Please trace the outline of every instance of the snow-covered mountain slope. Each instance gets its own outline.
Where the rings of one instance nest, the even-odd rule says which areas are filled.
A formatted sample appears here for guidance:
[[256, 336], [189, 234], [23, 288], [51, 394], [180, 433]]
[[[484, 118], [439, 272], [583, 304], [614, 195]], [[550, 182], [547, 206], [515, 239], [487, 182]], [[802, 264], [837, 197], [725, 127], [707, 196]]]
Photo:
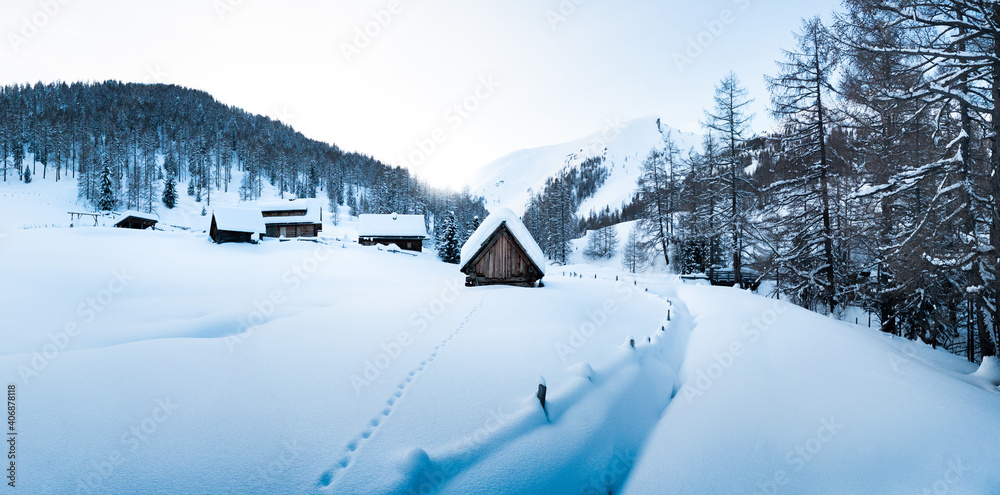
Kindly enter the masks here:
[[614, 211], [633, 197], [644, 160], [653, 149], [663, 149], [664, 134], [670, 133], [684, 157], [700, 143], [700, 137], [694, 134], [681, 132], [662, 123], [658, 126], [656, 117], [648, 117], [627, 122], [609, 121], [604, 129], [590, 136], [572, 142], [515, 152], [483, 167], [471, 184], [472, 191], [485, 197], [487, 209], [507, 207], [522, 215], [531, 195], [540, 191], [546, 180], [565, 168], [578, 165], [590, 158], [604, 156], [611, 176], [594, 197], [585, 202], [580, 209], [581, 216], [609, 205]]

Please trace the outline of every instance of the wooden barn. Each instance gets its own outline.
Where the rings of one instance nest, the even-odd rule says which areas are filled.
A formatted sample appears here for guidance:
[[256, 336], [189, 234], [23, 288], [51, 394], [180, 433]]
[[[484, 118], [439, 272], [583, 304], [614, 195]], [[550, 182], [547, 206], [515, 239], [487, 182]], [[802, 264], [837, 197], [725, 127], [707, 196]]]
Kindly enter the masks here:
[[545, 258], [541, 249], [520, 220], [511, 210], [504, 208], [491, 214], [472, 235], [462, 249], [460, 266], [462, 272], [466, 274], [466, 286], [503, 285], [534, 287], [544, 277]]
[[155, 227], [158, 222], [158, 218], [153, 215], [132, 210], [130, 210], [123, 213], [121, 217], [115, 225], [116, 228], [122, 228], [142, 230]]
[[360, 222], [359, 229], [359, 244], [366, 246], [379, 245], [395, 245], [404, 250], [421, 252], [423, 243], [428, 237], [425, 224], [425, 219], [423, 215], [370, 215], [366, 214], [359, 217]]
[[260, 207], [266, 229], [265, 236], [275, 238], [318, 237], [322, 229], [322, 208], [311, 201], [302, 199], [282, 202], [261, 204]]
[[246, 208], [215, 208], [212, 215], [210, 231], [210, 236], [213, 241], [219, 244], [232, 242], [241, 243], [256, 243], [266, 230], [260, 209]]

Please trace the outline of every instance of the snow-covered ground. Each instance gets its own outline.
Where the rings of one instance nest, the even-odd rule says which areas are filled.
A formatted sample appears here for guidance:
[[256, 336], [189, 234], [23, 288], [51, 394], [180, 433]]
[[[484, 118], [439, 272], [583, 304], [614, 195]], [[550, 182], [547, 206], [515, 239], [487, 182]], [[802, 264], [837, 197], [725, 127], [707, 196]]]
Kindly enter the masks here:
[[[405, 254], [355, 244], [357, 222], [326, 223], [322, 243], [266, 241], [258, 245], [214, 245], [199, 230], [131, 231], [101, 227], [67, 227], [76, 189], [63, 184], [0, 185], [0, 314], [4, 315], [0, 353], [0, 379], [17, 388], [17, 489], [23, 493], [607, 494], [714, 493], [996, 493], [1000, 483], [1000, 391], [996, 365], [981, 372], [958, 357], [736, 290], [681, 285], [675, 277], [657, 273], [625, 275], [612, 259], [598, 266], [574, 256], [574, 266], [549, 267], [544, 288], [466, 288], [456, 266], [439, 262], [433, 253]], [[541, 381], [548, 387], [545, 410], [536, 397]], [[183, 225], [182, 214], [160, 211], [172, 223]]]
[[627, 122], [612, 119], [607, 121], [605, 128], [590, 136], [573, 142], [514, 152], [481, 168], [473, 181], [472, 191], [484, 197], [490, 210], [503, 205], [522, 215], [531, 196], [540, 192], [546, 180], [567, 167], [576, 166], [591, 158], [603, 156], [610, 174], [606, 182], [593, 197], [584, 201], [578, 213], [585, 217], [592, 211], [600, 211], [607, 207], [616, 210], [632, 199], [642, 170], [642, 164], [652, 150], [664, 148], [663, 133], [670, 132], [681, 153], [681, 158], [686, 158], [691, 149], [699, 145], [700, 139], [696, 134], [679, 132], [663, 123], [658, 129], [655, 117], [646, 117]]

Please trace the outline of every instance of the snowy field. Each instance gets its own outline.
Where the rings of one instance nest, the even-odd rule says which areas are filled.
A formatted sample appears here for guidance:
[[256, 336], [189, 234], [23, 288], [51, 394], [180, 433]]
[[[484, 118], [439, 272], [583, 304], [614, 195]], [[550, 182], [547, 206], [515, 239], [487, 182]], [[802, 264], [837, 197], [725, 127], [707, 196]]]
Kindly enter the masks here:
[[[327, 224], [321, 243], [267, 241], [257, 245], [213, 245], [201, 231], [190, 199], [182, 195], [182, 209], [162, 213], [166, 223], [195, 228], [153, 232], [67, 225], [75, 191], [71, 181], [54, 184], [0, 186], [0, 314], [4, 315], [0, 376], [17, 390], [17, 490], [22, 493], [147, 493], [484, 494], [927, 493], [994, 494], [1000, 490], [1000, 370], [983, 370], [947, 353], [826, 318], [739, 290], [683, 285], [667, 274], [625, 275], [612, 263], [549, 267], [544, 288], [466, 288], [456, 266], [442, 263], [431, 253], [412, 255], [356, 245], [356, 223]], [[541, 380], [549, 387], [545, 410], [535, 397]]]

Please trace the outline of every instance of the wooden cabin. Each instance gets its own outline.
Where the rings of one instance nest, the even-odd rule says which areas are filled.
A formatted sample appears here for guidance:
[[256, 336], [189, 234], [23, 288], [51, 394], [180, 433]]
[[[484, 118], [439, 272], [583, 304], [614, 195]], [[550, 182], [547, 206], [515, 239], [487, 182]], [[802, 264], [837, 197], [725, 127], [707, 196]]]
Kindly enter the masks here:
[[423, 241], [428, 238], [424, 215], [400, 215], [395, 213], [391, 215], [360, 215], [359, 236], [359, 244], [364, 246], [383, 245], [395, 245], [404, 250], [422, 252]]
[[504, 208], [489, 216], [473, 234], [463, 248], [460, 265], [462, 272], [466, 274], [466, 286], [507, 285], [525, 287], [535, 287], [545, 275], [545, 260], [543, 252], [523, 224], [511, 210]]
[[122, 228], [142, 230], [155, 227], [158, 222], [158, 218], [152, 215], [132, 210], [130, 210], [123, 213], [122, 216], [114, 226], [117, 228]]
[[215, 208], [213, 212], [210, 230], [209, 234], [212, 240], [218, 244], [234, 242], [239, 243], [256, 243], [266, 231], [261, 211], [253, 208]]
[[293, 200], [284, 202], [261, 204], [260, 208], [264, 220], [266, 237], [279, 238], [318, 237], [322, 229], [322, 208], [308, 200]]

